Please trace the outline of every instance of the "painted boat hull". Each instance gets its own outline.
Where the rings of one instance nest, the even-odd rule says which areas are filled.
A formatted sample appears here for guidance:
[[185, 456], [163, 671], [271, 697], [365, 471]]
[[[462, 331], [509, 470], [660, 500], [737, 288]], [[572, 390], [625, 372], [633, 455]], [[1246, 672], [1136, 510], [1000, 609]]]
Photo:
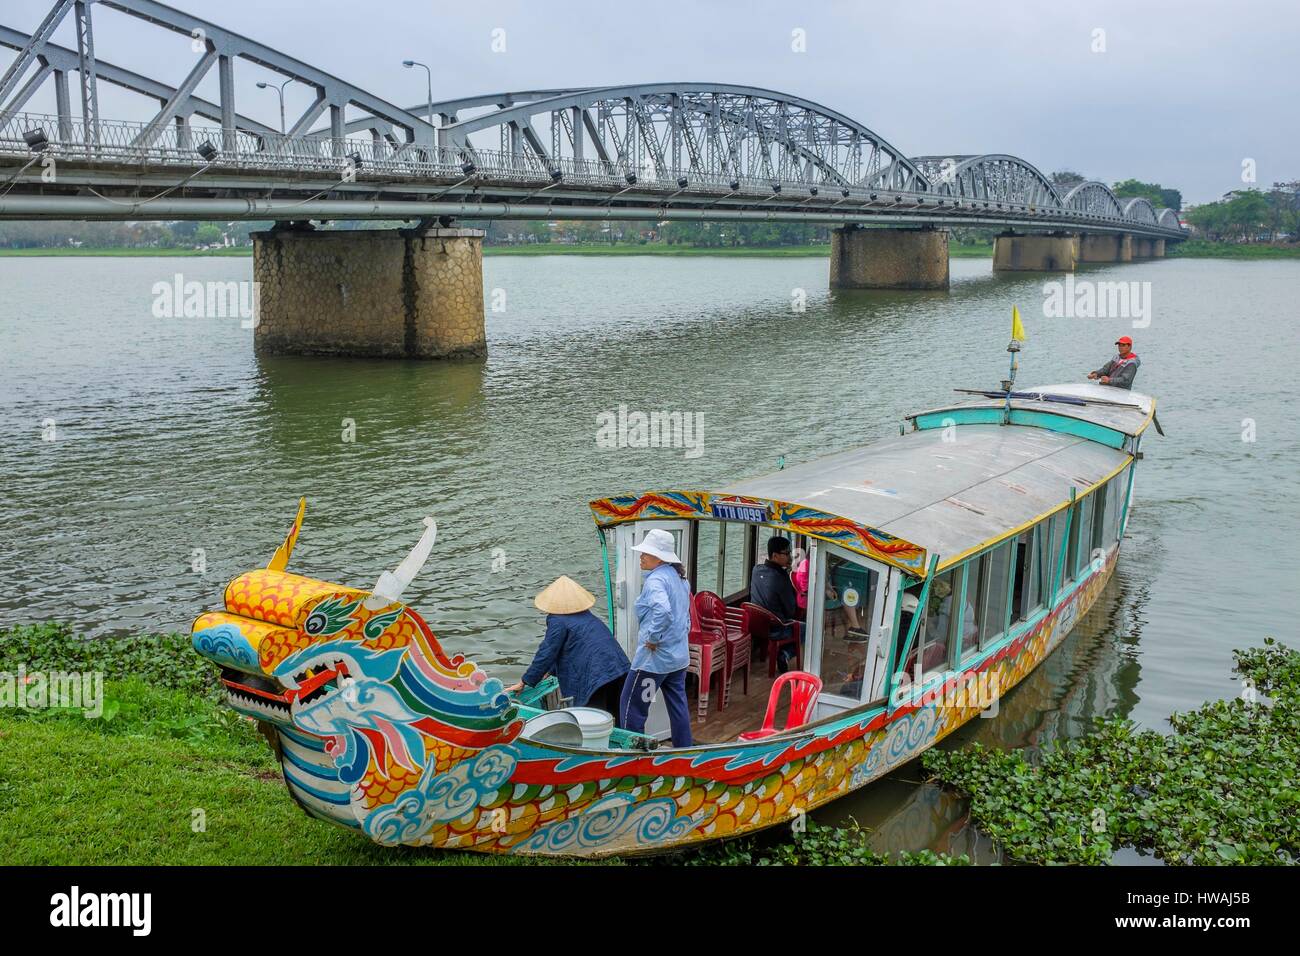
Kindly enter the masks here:
[[[776, 826], [869, 784], [923, 753], [977, 715], [991, 702], [983, 700], [910, 702], [890, 711], [879, 705], [858, 708], [774, 739], [655, 752], [573, 750], [523, 740], [516, 729], [488, 747], [467, 750], [464, 759], [425, 764], [420, 770], [349, 782], [340, 775], [338, 741], [283, 724], [274, 727], [286, 783], [294, 799], [310, 814], [362, 832], [378, 842], [499, 853], [596, 858], [661, 853]], [[1056, 606], [994, 645], [962, 674], [982, 676], [994, 699], [1009, 692], [1055, 650], [1097, 599], [1115, 566], [1117, 546], [1068, 592]]]

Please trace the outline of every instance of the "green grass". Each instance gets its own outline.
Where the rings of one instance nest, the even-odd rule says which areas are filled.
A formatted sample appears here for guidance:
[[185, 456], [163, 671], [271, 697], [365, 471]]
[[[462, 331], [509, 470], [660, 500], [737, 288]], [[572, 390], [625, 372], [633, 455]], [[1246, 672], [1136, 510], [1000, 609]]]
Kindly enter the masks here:
[[1266, 244], [1216, 242], [1201, 239], [1195, 239], [1177, 243], [1166, 243], [1166, 257], [1255, 259], [1300, 258], [1300, 243], [1270, 245]]
[[1149, 850], [1167, 863], [1203, 865], [1228, 863], [1256, 865], [1300, 862], [1300, 652], [1267, 639], [1263, 648], [1235, 652], [1237, 672], [1253, 681], [1257, 698], [1209, 702], [1193, 712], [1171, 715], [1172, 735], [1139, 730], [1127, 719], [1099, 720], [1096, 732], [1048, 750], [1038, 764], [1029, 762], [1022, 751], [999, 752], [975, 746], [959, 751], [930, 750], [924, 757], [924, 768], [943, 782], [970, 796], [970, 816], [1013, 860], [1029, 863], [1106, 864], [1121, 847]]

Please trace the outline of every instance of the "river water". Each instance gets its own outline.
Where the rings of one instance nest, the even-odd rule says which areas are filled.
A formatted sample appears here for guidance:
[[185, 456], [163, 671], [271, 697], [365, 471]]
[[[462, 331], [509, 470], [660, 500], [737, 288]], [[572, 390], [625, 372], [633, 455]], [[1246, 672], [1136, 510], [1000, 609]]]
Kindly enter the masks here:
[[[303, 493], [309, 512], [291, 569], [364, 587], [406, 555], [428, 513], [439, 521], [437, 552], [407, 594], [451, 651], [464, 652], [507, 680], [521, 673], [542, 633], [531, 595], [562, 572], [603, 596], [599, 549], [586, 501], [609, 493], [663, 487], [707, 487], [895, 434], [901, 414], [949, 401], [954, 387], [992, 387], [1005, 376], [1010, 307], [1019, 305], [1029, 337], [1021, 362], [1022, 384], [1074, 381], [1109, 357], [1116, 336], [1131, 333], [1143, 362], [1136, 385], [1157, 396], [1165, 438], [1149, 434], [1115, 582], [1067, 644], [1007, 699], [998, 718], [977, 721], [960, 736], [1002, 746], [1042, 745], [1087, 731], [1093, 716], [1124, 715], [1163, 731], [1167, 714], [1236, 692], [1230, 652], [1270, 636], [1297, 641], [1300, 501], [1295, 492], [1300, 433], [1295, 404], [1300, 261], [1165, 260], [1080, 270], [1075, 280], [1136, 282], [1152, 306], [1147, 319], [1046, 317], [1043, 276], [993, 276], [990, 259], [954, 259], [949, 293], [829, 292], [824, 258], [486, 257], [489, 358], [481, 364], [256, 357], [238, 318], [156, 319], [155, 283], [251, 279], [251, 259], [0, 258], [0, 563], [0, 623], [66, 619], [88, 634], [186, 629], [200, 611], [218, 604], [226, 580], [269, 559]], [[825, 812], [871, 824], [881, 847], [978, 850], [957, 803], [932, 787], [915, 787], [916, 765]], [[598, 447], [598, 416], [620, 407], [703, 414], [702, 451]]]

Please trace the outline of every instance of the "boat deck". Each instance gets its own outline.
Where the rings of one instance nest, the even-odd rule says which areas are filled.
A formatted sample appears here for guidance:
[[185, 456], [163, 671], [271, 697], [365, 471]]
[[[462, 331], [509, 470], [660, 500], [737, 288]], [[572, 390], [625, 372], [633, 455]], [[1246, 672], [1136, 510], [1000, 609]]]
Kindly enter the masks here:
[[[695, 743], [719, 743], [735, 741], [740, 733], [758, 729], [762, 726], [774, 678], [768, 678], [767, 662], [753, 659], [747, 694], [744, 693], [743, 673], [733, 676], [730, 700], [725, 709], [720, 708], [722, 679], [715, 677], [710, 693], [708, 714], [702, 720], [698, 715], [698, 702], [694, 677], [688, 677], [687, 693], [692, 721], [692, 732]], [[776, 727], [784, 726], [789, 697], [786, 691], [777, 712]]]

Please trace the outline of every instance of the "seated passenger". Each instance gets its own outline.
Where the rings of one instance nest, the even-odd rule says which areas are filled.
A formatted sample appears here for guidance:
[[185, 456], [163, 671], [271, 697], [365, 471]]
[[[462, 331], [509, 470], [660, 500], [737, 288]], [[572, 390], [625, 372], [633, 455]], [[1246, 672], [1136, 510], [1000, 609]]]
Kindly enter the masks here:
[[547, 614], [545, 636], [530, 666], [519, 682], [506, 689], [511, 693], [539, 684], [547, 674], [554, 674], [559, 682], [561, 696], [573, 699], [573, 706], [591, 706], [617, 715], [619, 699], [629, 667], [628, 658], [606, 625], [590, 611], [596, 597], [567, 576], [561, 576], [536, 596], [534, 606]]
[[[791, 542], [786, 537], [774, 536], [767, 541], [768, 558], [753, 569], [750, 584], [750, 601], [774, 614], [782, 623], [781, 628], [773, 629], [772, 636], [776, 638], [787, 637], [794, 632], [790, 622], [805, 620], [806, 611], [799, 606], [796, 591], [789, 571], [792, 560]], [[789, 662], [795, 656], [792, 648], [784, 647], [778, 660], [778, 669], [783, 673], [789, 669]]]

